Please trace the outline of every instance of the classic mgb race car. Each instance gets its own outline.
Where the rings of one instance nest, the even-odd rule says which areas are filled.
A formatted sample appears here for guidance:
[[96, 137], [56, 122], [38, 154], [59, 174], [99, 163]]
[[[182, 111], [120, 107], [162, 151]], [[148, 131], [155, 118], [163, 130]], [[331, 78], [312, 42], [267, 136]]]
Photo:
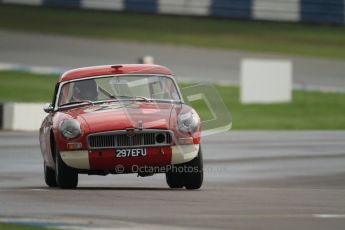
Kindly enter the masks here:
[[124, 65], [112, 65], [89, 67], [71, 70], [63, 74], [56, 85], [52, 103], [44, 106], [44, 111], [48, 113], [41, 126], [39, 135], [41, 151], [44, 161], [44, 174], [46, 184], [51, 187], [74, 188], [78, 186], [78, 174], [101, 175], [127, 173], [136, 173], [140, 176], [148, 176], [157, 173], [165, 173], [167, 184], [172, 188], [199, 189], [203, 181], [203, 166], [200, 139], [201, 134], [200, 119], [196, 111], [184, 103], [182, 96], [171, 71], [166, 67], [155, 65], [133, 64]]

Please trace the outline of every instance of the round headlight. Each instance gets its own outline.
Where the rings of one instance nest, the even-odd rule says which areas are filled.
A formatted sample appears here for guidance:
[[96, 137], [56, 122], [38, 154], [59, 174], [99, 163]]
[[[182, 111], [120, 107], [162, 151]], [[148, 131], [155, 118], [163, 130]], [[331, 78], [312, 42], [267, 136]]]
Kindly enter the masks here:
[[198, 130], [197, 129], [199, 124], [199, 120], [197, 116], [192, 112], [188, 112], [188, 113], [179, 114], [177, 121], [179, 130], [186, 133], [193, 133]]
[[77, 120], [73, 119], [66, 119], [61, 123], [60, 128], [61, 134], [66, 138], [70, 139], [75, 138], [81, 135], [81, 129], [80, 124]]

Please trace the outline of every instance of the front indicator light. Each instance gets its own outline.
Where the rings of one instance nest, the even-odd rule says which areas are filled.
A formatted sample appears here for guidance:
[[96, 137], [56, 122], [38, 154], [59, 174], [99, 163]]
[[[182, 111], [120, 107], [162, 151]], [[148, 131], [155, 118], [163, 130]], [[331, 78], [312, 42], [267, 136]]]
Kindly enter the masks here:
[[67, 149], [71, 150], [75, 150], [83, 148], [82, 147], [82, 143], [67, 143]]
[[193, 138], [192, 137], [188, 137], [186, 138], [179, 138], [179, 144], [182, 145], [194, 144]]

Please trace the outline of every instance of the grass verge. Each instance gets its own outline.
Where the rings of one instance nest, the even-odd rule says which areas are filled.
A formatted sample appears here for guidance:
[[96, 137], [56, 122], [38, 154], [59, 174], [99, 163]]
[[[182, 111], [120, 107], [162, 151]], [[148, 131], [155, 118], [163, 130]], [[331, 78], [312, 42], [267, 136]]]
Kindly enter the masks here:
[[0, 229], [3, 230], [41, 230], [43, 229], [48, 230], [50, 229], [40, 227], [36, 227], [24, 225], [14, 224], [4, 223], [0, 223]]
[[58, 76], [47, 75], [43, 75], [31, 74], [23, 72], [7, 71], [0, 71], [0, 101], [32, 102], [46, 102], [51, 101], [55, 85], [58, 80]]
[[[332, 129], [345, 130], [345, 94], [295, 91], [293, 93], [293, 102], [284, 104], [253, 105], [242, 105], [239, 101], [239, 87], [216, 86], [218, 91], [232, 115], [233, 121], [233, 129], [248, 129], [285, 130], [318, 129], [323, 130]], [[8, 71], [0, 71], [0, 101], [37, 102], [47, 102], [51, 100], [54, 87], [58, 76], [29, 74], [28, 73]], [[205, 106], [200, 105], [196, 107], [202, 118], [206, 119], [209, 114]], [[182, 83], [182, 87], [187, 86]]]
[[70, 9], [59, 9], [4, 5], [0, 5], [0, 28], [4, 29], [56, 34], [105, 39], [172, 44], [180, 44], [201, 47], [258, 52], [263, 52], [340, 59], [345, 59], [345, 26], [320, 25], [312, 25], [289, 23], [246, 21], [192, 17], [154, 15], [134, 13], [112, 12]]

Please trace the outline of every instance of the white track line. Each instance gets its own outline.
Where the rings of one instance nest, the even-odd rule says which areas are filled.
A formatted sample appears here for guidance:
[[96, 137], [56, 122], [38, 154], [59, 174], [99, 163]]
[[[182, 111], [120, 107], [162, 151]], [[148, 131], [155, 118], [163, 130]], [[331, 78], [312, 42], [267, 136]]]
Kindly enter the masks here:
[[316, 218], [332, 219], [338, 218], [336, 219], [342, 218], [340, 219], [345, 218], [345, 214], [314, 214], [313, 217]]

